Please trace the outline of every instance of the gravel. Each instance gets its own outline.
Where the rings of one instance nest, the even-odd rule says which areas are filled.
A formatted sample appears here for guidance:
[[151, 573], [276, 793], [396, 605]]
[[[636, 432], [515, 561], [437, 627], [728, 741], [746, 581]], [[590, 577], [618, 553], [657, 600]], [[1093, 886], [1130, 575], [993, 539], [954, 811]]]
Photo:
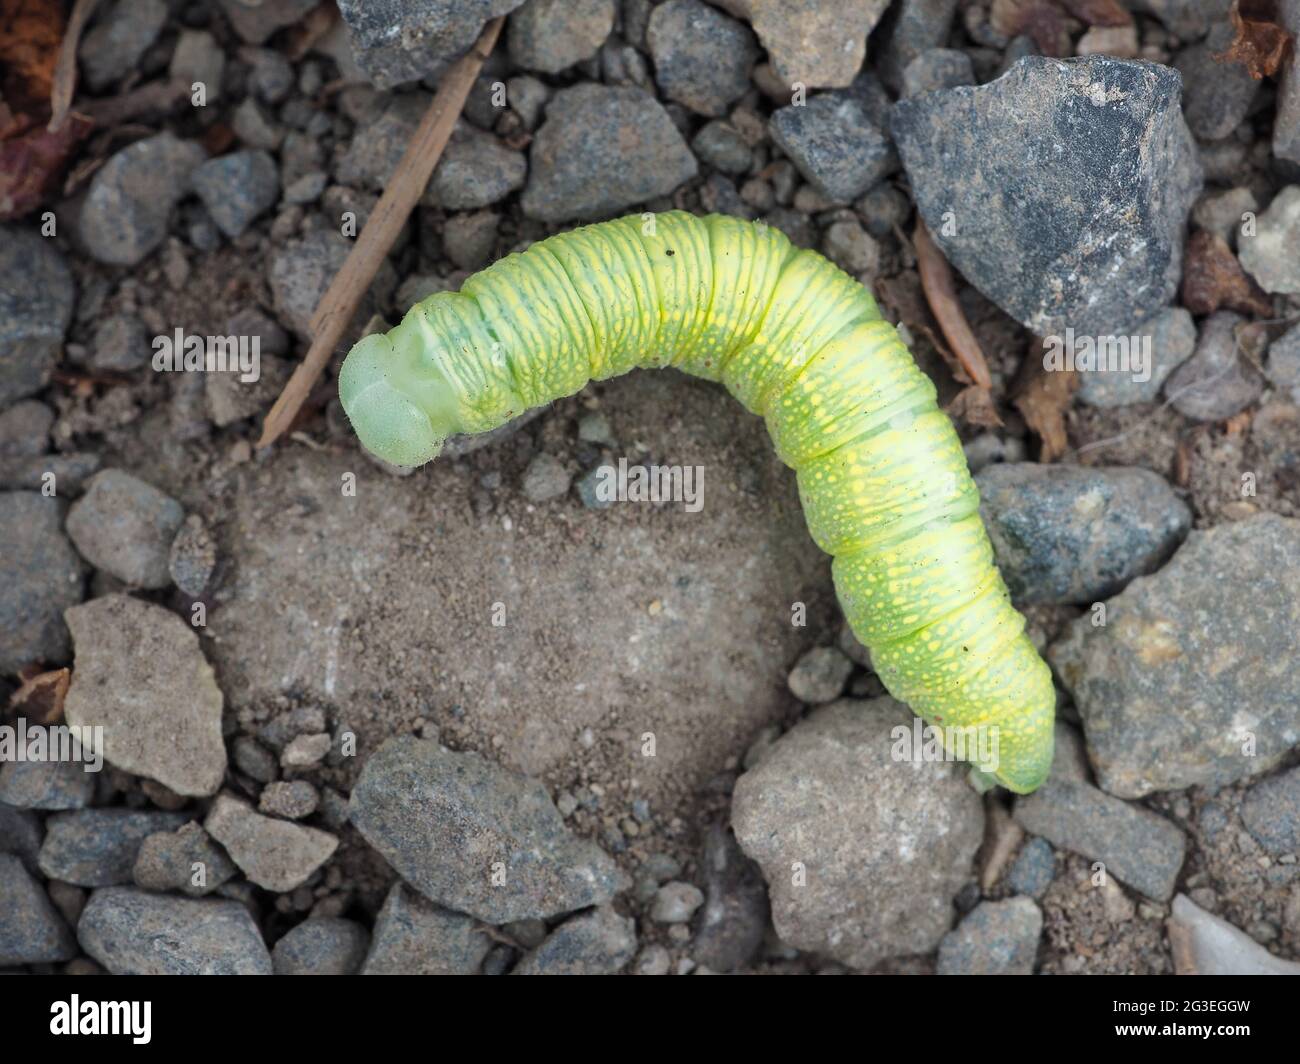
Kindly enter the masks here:
[[50, 878], [85, 887], [102, 887], [132, 882], [134, 866], [143, 841], [155, 832], [175, 830], [189, 818], [185, 814], [115, 809], [86, 809], [54, 814], [47, 819], [45, 837], [38, 859], [40, 870]]
[[509, 18], [505, 36], [510, 57], [519, 67], [547, 74], [556, 74], [596, 54], [609, 35], [615, 23], [616, 7], [614, 0], [527, 0]]
[[80, 602], [86, 568], [62, 532], [62, 501], [33, 492], [0, 492], [0, 541], [6, 545], [0, 556], [0, 673], [13, 674], [25, 666], [39, 662], [67, 662], [70, 646], [63, 610]]
[[71, 932], [40, 885], [28, 872], [19, 857], [0, 853], [0, 897], [5, 901], [0, 907], [0, 968], [14, 965], [59, 962], [69, 960], [77, 955], [76, 943]]
[[861, 195], [897, 167], [898, 159], [887, 137], [872, 118], [866, 105], [860, 97], [851, 93], [825, 93], [809, 99], [804, 105], [783, 107], [773, 113], [769, 125], [770, 136], [817, 192], [833, 203], [848, 203]]
[[1276, 856], [1300, 854], [1300, 768], [1296, 768], [1282, 774], [1255, 784], [1245, 793], [1241, 809], [1242, 820], [1249, 832], [1268, 853]]
[[492, 939], [478, 927], [471, 917], [439, 907], [399, 882], [392, 887], [376, 920], [371, 945], [361, 970], [361, 974], [376, 975], [410, 974], [415, 975], [459, 975], [476, 974], [492, 945]]
[[140, 844], [132, 871], [132, 879], [137, 886], [156, 892], [179, 891], [194, 897], [204, 896], [217, 889], [237, 874], [237, 868], [197, 821], [188, 821], [174, 831], [159, 831], [145, 837]]
[[100, 94], [138, 66], [145, 53], [158, 37], [168, 17], [168, 7], [164, 0], [118, 0], [113, 4], [102, 9], [94, 23], [82, 37], [78, 49], [80, 74], [87, 88]]
[[692, 884], [678, 881], [674, 881], [659, 887], [653, 900], [649, 914], [651, 919], [658, 923], [667, 924], [683, 924], [689, 921], [705, 900], [703, 892]]
[[941, 975], [1031, 975], [1033, 971], [1043, 926], [1043, 918], [1038, 906], [1029, 897], [1016, 897], [1001, 901], [983, 901], [943, 938], [938, 951], [937, 973]]
[[750, 71], [761, 54], [754, 36], [748, 27], [699, 0], [669, 0], [653, 9], [648, 25], [647, 43], [655, 65], [655, 79], [662, 94], [701, 115], [720, 116], [750, 88]]
[[77, 549], [88, 562], [129, 585], [149, 589], [164, 588], [171, 582], [169, 563], [171, 545], [184, 520], [184, 511], [178, 502], [144, 481], [120, 469], [105, 469], [91, 478], [82, 497], [71, 506], [66, 523], [67, 531]]
[[265, 150], [244, 150], [210, 160], [197, 168], [190, 176], [191, 185], [219, 229], [230, 239], [240, 237], [258, 217], [272, 208], [279, 198], [280, 186], [278, 167], [273, 157]]
[[359, 972], [370, 945], [370, 932], [358, 922], [336, 917], [313, 917], [296, 926], [277, 941], [271, 952], [274, 973], [278, 975], [353, 975]]
[[1192, 357], [1180, 365], [1168, 379], [1165, 391], [1175, 409], [1193, 420], [1212, 422], [1224, 420], [1249, 406], [1259, 398], [1264, 388], [1264, 377], [1240, 352], [1237, 337], [1239, 328], [1246, 320], [1229, 311], [1218, 311], [1203, 322], [1199, 338]]
[[889, 0], [719, 0], [718, 6], [750, 22], [769, 56], [777, 78], [786, 85], [798, 83], [811, 87], [842, 87], [851, 83], [862, 65], [866, 49], [866, 40], [889, 4]]
[[62, 350], [64, 335], [72, 316], [75, 292], [72, 275], [64, 258], [52, 240], [46, 240], [30, 229], [0, 224], [0, 408], [38, 392], [49, 380], [55, 363]]
[[787, 681], [791, 693], [802, 702], [815, 705], [830, 702], [839, 697], [853, 668], [853, 662], [837, 647], [816, 647], [803, 654], [791, 671]]
[[542, 944], [524, 956], [513, 971], [513, 975], [597, 975], [618, 973], [636, 954], [637, 938], [633, 921], [620, 915], [608, 906], [600, 906], [560, 924]]
[[1280, 960], [1244, 933], [1221, 918], [1203, 910], [1182, 893], [1173, 900], [1171, 925], [1184, 935], [1194, 974], [1216, 976], [1239, 975], [1300, 975], [1300, 963]]
[[7, 761], [0, 765], [0, 802], [20, 808], [50, 811], [81, 809], [89, 805], [94, 795], [96, 774], [88, 770], [88, 763], [79, 761]]
[[234, 862], [251, 882], [275, 893], [287, 893], [304, 884], [333, 854], [339, 845], [337, 837], [318, 829], [261, 815], [244, 801], [223, 793], [214, 802], [204, 823], [205, 830], [226, 850]]
[[1239, 240], [1239, 257], [1241, 264], [1268, 293], [1300, 294], [1300, 262], [1294, 250], [1300, 240], [1300, 185], [1290, 185], [1280, 191], [1257, 220], [1256, 234], [1252, 237], [1242, 236]]

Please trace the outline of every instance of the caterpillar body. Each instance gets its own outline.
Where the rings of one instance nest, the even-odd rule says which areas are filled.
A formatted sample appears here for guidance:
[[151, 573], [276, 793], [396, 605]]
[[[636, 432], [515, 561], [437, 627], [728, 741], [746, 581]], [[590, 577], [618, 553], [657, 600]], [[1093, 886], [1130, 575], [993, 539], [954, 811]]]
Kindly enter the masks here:
[[797, 249], [778, 229], [726, 216], [674, 212], [589, 225], [540, 241], [470, 277], [458, 293], [437, 293], [418, 304], [387, 334], [366, 336], [350, 350], [339, 376], [340, 399], [362, 443], [374, 453], [396, 464], [417, 465], [436, 457], [449, 434], [491, 431], [519, 413], [638, 367], [670, 366], [721, 384], [766, 424], [780, 459], [795, 470], [806, 521], [815, 543], [833, 557], [833, 583], [851, 629], [870, 650], [873, 666], [889, 691], [942, 733], [951, 751], [954, 736], [982, 727], [996, 737], [994, 757], [979, 766], [1012, 791], [1026, 794], [1043, 782], [1051, 763], [1055, 695], [1049, 670], [1024, 632], [1024, 618], [1012, 607], [978, 513], [978, 495], [955, 430], [936, 403], [936, 391], [864, 287], [814, 251]]

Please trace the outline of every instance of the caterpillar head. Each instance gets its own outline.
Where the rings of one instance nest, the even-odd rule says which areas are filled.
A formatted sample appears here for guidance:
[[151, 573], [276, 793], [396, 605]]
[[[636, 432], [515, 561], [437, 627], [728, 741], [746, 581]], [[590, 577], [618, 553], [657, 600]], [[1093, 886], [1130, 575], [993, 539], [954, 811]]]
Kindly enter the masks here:
[[448, 435], [456, 430], [456, 418], [448, 386], [428, 364], [417, 368], [414, 363], [414, 352], [395, 349], [388, 335], [373, 334], [362, 339], [348, 353], [339, 376], [339, 393], [342, 406], [362, 444], [374, 455], [396, 465], [418, 466], [437, 457]]

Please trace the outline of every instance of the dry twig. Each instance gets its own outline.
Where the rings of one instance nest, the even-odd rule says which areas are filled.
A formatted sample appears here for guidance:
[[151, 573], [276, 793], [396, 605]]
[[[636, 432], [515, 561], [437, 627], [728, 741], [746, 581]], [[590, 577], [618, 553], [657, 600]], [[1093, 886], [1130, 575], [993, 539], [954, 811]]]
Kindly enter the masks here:
[[47, 128], [50, 133], [59, 133], [68, 116], [77, 82], [77, 53], [83, 29], [100, 0], [76, 0], [62, 39], [53, 78], [51, 98], [51, 118]]

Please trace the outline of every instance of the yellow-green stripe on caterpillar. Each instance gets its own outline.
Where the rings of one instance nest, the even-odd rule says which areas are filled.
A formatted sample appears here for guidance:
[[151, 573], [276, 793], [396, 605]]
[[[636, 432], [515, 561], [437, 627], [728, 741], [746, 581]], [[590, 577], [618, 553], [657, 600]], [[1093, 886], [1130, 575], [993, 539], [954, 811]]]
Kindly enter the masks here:
[[701, 218], [677, 211], [599, 223], [550, 237], [471, 276], [458, 293], [437, 293], [413, 307], [395, 329], [357, 342], [340, 370], [340, 401], [365, 447], [390, 462], [413, 466], [435, 459], [448, 435], [490, 431], [524, 411], [638, 367], [669, 366], [720, 383], [766, 424], [780, 458], [795, 470], [807, 524], [815, 543], [832, 556], [835, 589], [852, 631], [870, 649], [873, 666], [889, 691], [955, 743], [994, 754], [978, 766], [1014, 792], [1027, 793], [1040, 786], [1051, 764], [1055, 695], [1049, 670], [1024, 633], [1024, 619], [1011, 605], [978, 513], [978, 495], [955, 430], [936, 404], [936, 392], [864, 287], [815, 252], [797, 249], [775, 228], [716, 214]]

